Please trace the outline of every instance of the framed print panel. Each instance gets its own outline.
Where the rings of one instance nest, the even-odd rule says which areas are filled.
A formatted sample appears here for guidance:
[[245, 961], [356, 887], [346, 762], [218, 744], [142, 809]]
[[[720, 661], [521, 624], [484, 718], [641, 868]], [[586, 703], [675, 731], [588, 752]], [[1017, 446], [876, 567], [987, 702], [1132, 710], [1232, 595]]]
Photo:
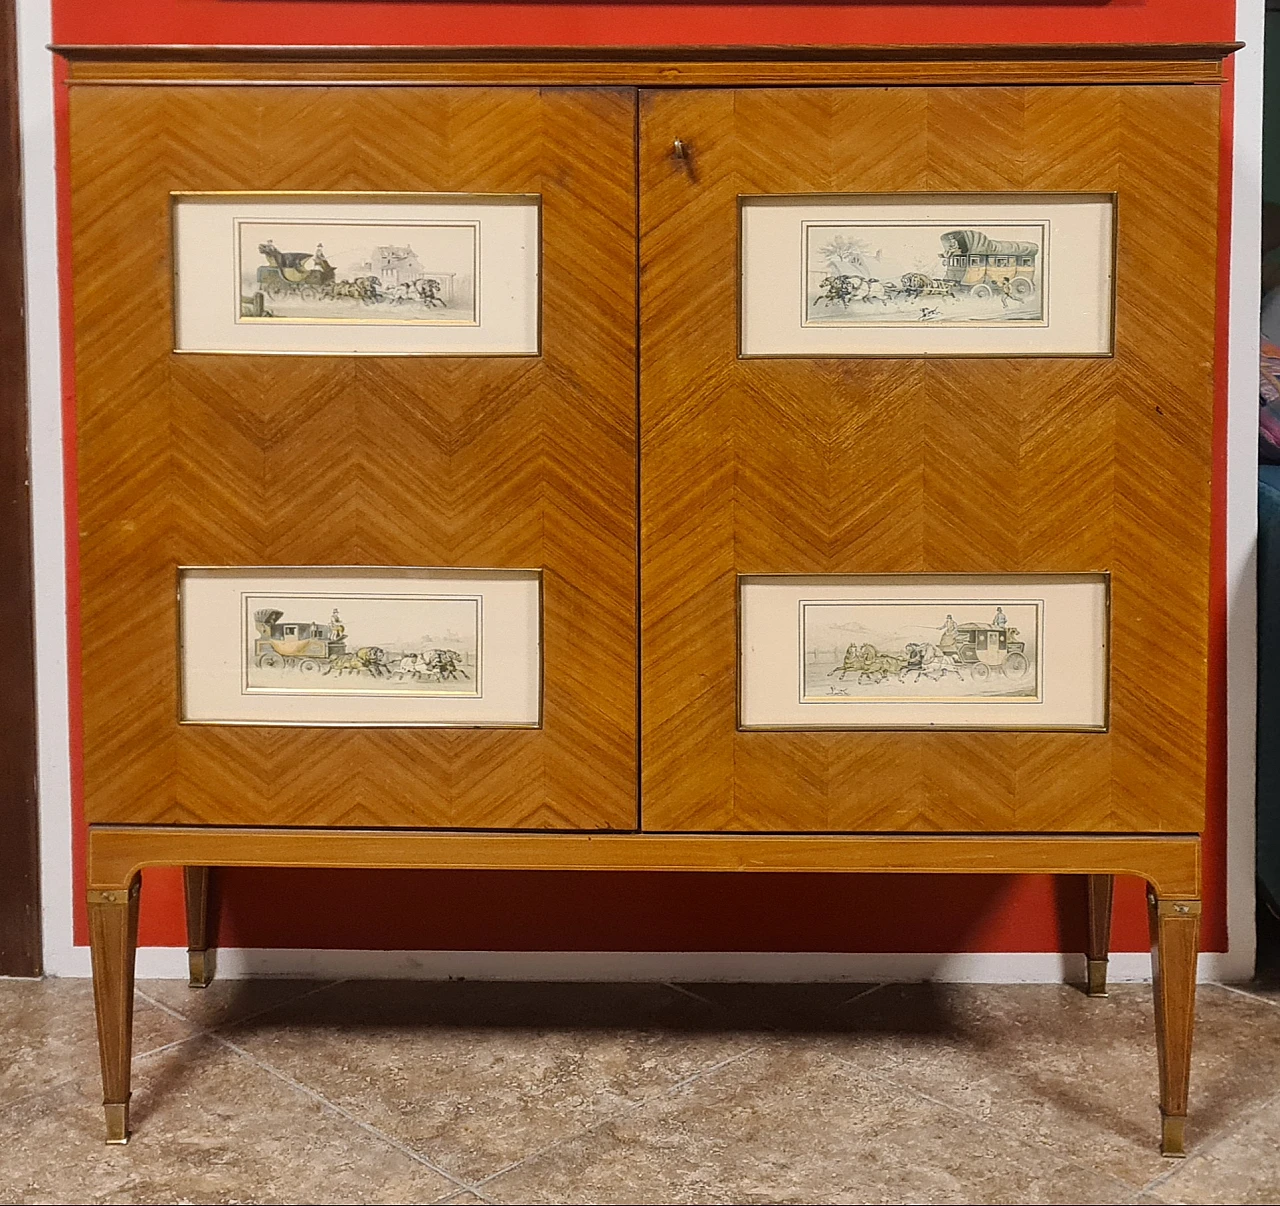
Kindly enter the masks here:
[[179, 577], [183, 721], [190, 723], [383, 726], [537, 727], [541, 716], [541, 576], [535, 571], [399, 569], [316, 567], [209, 567], [183, 569]]
[[746, 576], [740, 579], [740, 653], [739, 724], [744, 729], [961, 729], [1102, 730], [1106, 728], [1108, 684], [1108, 580], [1106, 575], [921, 575]]
[[1114, 197], [1106, 194], [940, 194], [834, 196], [752, 196], [741, 198], [741, 288], [740, 347], [742, 356], [900, 356], [1109, 355], [1113, 346]]
[[178, 351], [330, 354], [475, 355], [536, 355], [539, 347], [540, 198], [536, 196], [479, 196], [338, 193], [302, 195], [247, 193], [174, 195], [173, 208], [175, 344]]

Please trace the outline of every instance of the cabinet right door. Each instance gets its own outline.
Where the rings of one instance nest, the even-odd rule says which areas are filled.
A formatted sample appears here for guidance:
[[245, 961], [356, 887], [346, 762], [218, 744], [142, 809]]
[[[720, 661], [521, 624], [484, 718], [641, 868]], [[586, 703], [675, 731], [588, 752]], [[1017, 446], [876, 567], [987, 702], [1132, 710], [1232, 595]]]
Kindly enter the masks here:
[[[703, 90], [642, 93], [640, 118], [642, 825], [649, 831], [1194, 832], [1202, 828], [1206, 771], [1218, 201], [1218, 89], [1193, 85]], [[771, 662], [742, 628], [743, 585], [789, 574], [826, 602], [868, 580], [823, 575], [1110, 576], [1104, 653], [1051, 648], [1074, 604], [1061, 603], [1031, 647], [1012, 609], [956, 615], [957, 633], [922, 609], [897, 625], [852, 609], [838, 615], [828, 654], [809, 647], [795, 595], [777, 609]], [[971, 720], [986, 691], [1007, 689], [1039, 654], [1042, 679], [1026, 690], [1071, 691], [1099, 673], [1107, 700], [1099, 725]], [[794, 709], [808, 672], [854, 696], [875, 686], [887, 706], [841, 728]], [[758, 693], [777, 695], [779, 724], [748, 726], [741, 711], [744, 665]], [[894, 712], [892, 696], [913, 674], [923, 704]], [[963, 692], [964, 724], [950, 725], [937, 703]], [[1106, 209], [1105, 229], [1082, 218], [1076, 202]], [[920, 600], [912, 579], [896, 578], [884, 590]]]

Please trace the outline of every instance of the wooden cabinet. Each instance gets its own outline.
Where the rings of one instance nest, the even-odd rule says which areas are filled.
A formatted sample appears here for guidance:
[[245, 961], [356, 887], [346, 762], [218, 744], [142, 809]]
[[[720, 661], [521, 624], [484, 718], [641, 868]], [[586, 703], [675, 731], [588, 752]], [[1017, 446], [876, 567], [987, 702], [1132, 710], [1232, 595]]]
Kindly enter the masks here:
[[[1179, 1154], [1186, 1108], [1205, 793], [1219, 87], [1224, 47], [813, 52], [794, 60], [762, 52], [505, 56], [305, 54], [184, 61], [178, 52], [71, 52], [71, 158], [82, 681], [90, 914], [109, 1138], [128, 1137], [130, 998], [140, 868], [186, 866], [194, 981], [213, 974], [204, 907], [209, 867], [232, 865], [1076, 873], [1090, 876], [1090, 991], [1104, 993], [1112, 875], [1136, 874], [1150, 883], [1165, 1152]], [[1115, 198], [1115, 354], [1082, 357], [744, 358], [739, 355], [739, 203], [744, 194], [1097, 193]], [[239, 191], [538, 194], [542, 205], [541, 352], [526, 356], [262, 356], [174, 352], [170, 194]], [[738, 727], [738, 577], [744, 574], [1110, 573], [1112, 590], [1110, 724], [1101, 732], [755, 732]], [[176, 576], [180, 566], [396, 565], [543, 571], [543, 724], [535, 729], [195, 726], [179, 723]]]

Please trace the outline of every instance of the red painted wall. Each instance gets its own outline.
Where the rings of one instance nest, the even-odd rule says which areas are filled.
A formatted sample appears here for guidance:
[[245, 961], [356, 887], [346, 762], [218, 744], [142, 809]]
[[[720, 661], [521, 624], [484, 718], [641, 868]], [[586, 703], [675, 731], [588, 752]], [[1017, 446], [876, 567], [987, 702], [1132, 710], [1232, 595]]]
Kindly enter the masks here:
[[1234, 27], [1234, 0], [1067, 0], [1029, 5], [1015, 0], [988, 4], [945, 3], [719, 4], [543, 4], [316, 2], [297, 0], [54, 0], [54, 37], [60, 43], [393, 44], [655, 44], [1039, 42], [1155, 42], [1231, 40]]
[[[1081, 950], [1084, 939], [1083, 882], [1071, 878], [755, 876], [671, 874], [397, 873], [244, 870], [223, 872], [221, 943], [230, 946], [493, 950], [976, 951]], [[60, 44], [618, 45], [637, 44], [871, 44], [1230, 41], [1234, 35], [1234, 0], [1058, 0], [1046, 3], [766, 4], [509, 4], [390, 3], [293, 0], [53, 0], [54, 38]], [[1216, 528], [1219, 552], [1214, 591], [1217, 640], [1211, 689], [1211, 769], [1205, 855], [1205, 950], [1225, 950], [1225, 774], [1224, 585], [1222, 572], [1224, 451], [1220, 418], [1218, 438]], [[141, 940], [152, 945], [185, 945], [179, 875], [160, 870], [146, 875]], [[1114, 949], [1142, 950], [1147, 944], [1141, 884], [1123, 880], [1118, 886]], [[1225, 99], [1220, 296], [1226, 298], [1230, 134], [1228, 93]], [[1219, 323], [1219, 414], [1225, 414], [1225, 303]], [[68, 560], [72, 599], [76, 597], [74, 545]], [[84, 918], [78, 917], [77, 942], [87, 941]], [[72, 665], [79, 645], [72, 615]], [[68, 361], [68, 415], [74, 405]], [[74, 495], [67, 532], [74, 538]]]

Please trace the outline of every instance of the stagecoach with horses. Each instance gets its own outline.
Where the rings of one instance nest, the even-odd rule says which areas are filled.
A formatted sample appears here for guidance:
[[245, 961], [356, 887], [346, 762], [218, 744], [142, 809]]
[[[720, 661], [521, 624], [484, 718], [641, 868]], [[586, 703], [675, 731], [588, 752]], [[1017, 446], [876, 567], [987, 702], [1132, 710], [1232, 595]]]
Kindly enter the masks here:
[[818, 282], [813, 305], [846, 310], [855, 302], [889, 305], [925, 298], [954, 298], [963, 294], [980, 299], [1001, 296], [1023, 302], [1035, 291], [1036, 262], [1041, 248], [1033, 241], [997, 240], [975, 229], [957, 229], [942, 234], [940, 258], [943, 275], [937, 277], [920, 270], [906, 272], [896, 280], [883, 280], [866, 274], [830, 272]]
[[280, 251], [271, 240], [258, 245], [258, 251], [268, 262], [257, 269], [257, 291], [267, 300], [293, 298], [307, 303], [321, 300], [352, 299], [371, 306], [380, 302], [387, 302], [395, 305], [418, 304], [428, 309], [447, 308], [454, 291], [454, 273], [438, 273], [386, 281], [374, 274], [360, 275], [348, 280], [338, 278], [336, 271], [319, 247], [315, 253]]
[[292, 296], [307, 303], [322, 299], [351, 298], [372, 305], [383, 298], [378, 278], [372, 275], [360, 276], [352, 280], [338, 279], [335, 268], [320, 252], [283, 252], [269, 241], [259, 245], [258, 250], [268, 262], [257, 269], [257, 288], [267, 299], [276, 300]]
[[257, 667], [265, 669], [286, 669], [304, 675], [334, 675], [339, 678], [349, 674], [440, 682], [469, 678], [463, 655], [456, 650], [439, 648], [417, 653], [396, 653], [372, 644], [349, 649], [345, 637], [345, 628], [335, 615], [333, 623], [284, 621], [282, 611], [271, 607], [254, 611], [255, 635], [253, 656]]
[[994, 673], [1018, 678], [1029, 668], [1025, 642], [1018, 640], [1018, 628], [991, 624], [966, 623], [958, 625], [945, 645], [928, 642], [909, 642], [903, 652], [882, 650], [869, 643], [849, 645], [842, 660], [827, 673], [842, 682], [855, 673], [857, 683], [881, 683], [895, 677], [898, 681], [912, 681], [908, 676], [938, 680], [950, 675], [982, 682]]

